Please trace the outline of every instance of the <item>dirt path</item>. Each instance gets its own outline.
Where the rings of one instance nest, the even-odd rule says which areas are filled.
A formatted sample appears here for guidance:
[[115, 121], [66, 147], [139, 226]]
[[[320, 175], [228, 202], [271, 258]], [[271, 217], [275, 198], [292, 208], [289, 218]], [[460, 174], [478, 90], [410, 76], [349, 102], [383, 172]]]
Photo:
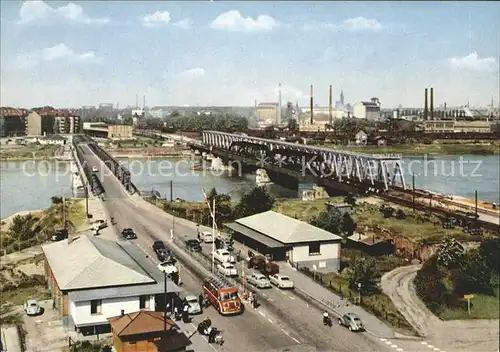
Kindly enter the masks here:
[[497, 351], [499, 338], [499, 320], [465, 320], [443, 321], [430, 312], [417, 295], [413, 285], [413, 281], [421, 265], [411, 265], [398, 268], [383, 275], [381, 282], [382, 289], [391, 299], [397, 308], [405, 317], [408, 321], [425, 339], [434, 345], [447, 350], [482, 351]]

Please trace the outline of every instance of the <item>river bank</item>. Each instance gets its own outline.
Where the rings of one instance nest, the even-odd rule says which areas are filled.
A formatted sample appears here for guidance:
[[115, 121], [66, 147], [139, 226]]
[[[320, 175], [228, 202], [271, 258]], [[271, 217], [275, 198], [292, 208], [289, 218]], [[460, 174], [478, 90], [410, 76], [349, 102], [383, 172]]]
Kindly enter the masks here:
[[369, 154], [391, 154], [414, 155], [423, 155], [427, 154], [444, 156], [449, 155], [500, 155], [500, 142], [496, 141], [435, 141], [429, 144], [410, 144], [379, 146], [372, 145], [362, 146], [349, 146], [330, 144], [325, 144], [324, 147], [339, 150], [358, 152]]

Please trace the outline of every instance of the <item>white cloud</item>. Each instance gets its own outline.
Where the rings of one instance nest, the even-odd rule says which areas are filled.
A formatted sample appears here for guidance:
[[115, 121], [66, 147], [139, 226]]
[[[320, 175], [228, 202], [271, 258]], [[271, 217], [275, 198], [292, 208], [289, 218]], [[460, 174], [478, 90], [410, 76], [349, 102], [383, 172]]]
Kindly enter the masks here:
[[487, 71], [494, 70], [496, 65], [496, 60], [494, 57], [490, 57], [480, 58], [476, 52], [474, 52], [462, 57], [453, 57], [449, 59], [449, 63], [453, 69], [465, 69], [481, 71]]
[[[309, 95], [301, 90], [293, 86], [287, 85], [282, 85], [281, 90], [281, 95], [283, 104], [286, 104], [287, 101], [290, 101], [294, 103], [297, 101], [301, 102], [309, 98]], [[274, 88], [274, 94], [277, 101], [279, 94], [279, 87]]]
[[176, 22], [172, 23], [173, 26], [181, 28], [186, 30], [191, 28], [192, 22], [190, 19], [183, 19]]
[[259, 15], [255, 20], [250, 17], [243, 17], [240, 12], [235, 10], [232, 10], [221, 14], [211, 23], [211, 27], [215, 29], [219, 29], [223, 30], [244, 32], [255, 31], [269, 31], [278, 26], [279, 24], [275, 19], [268, 15]]
[[22, 24], [29, 23], [36, 21], [51, 19], [57, 19], [86, 24], [105, 24], [109, 22], [109, 18], [92, 18], [85, 14], [82, 6], [71, 2], [64, 6], [57, 7], [53, 7], [43, 1], [38, 0], [34, 1], [25, 1], [21, 7], [19, 15], [20, 15], [20, 19], [18, 23]]
[[59, 60], [64, 60], [70, 62], [96, 62], [98, 59], [93, 51], [77, 53], [63, 43], [61, 43], [51, 47], [21, 55], [18, 59], [17, 66], [22, 69], [28, 69], [36, 66], [43, 61], [47, 62]]
[[380, 30], [384, 28], [380, 22], [375, 19], [369, 19], [362, 17], [357, 17], [344, 20], [342, 23], [313, 22], [304, 25], [304, 30], [310, 30], [327, 29], [337, 31], [376, 31]]
[[206, 71], [204, 68], [200, 67], [196, 67], [196, 68], [189, 69], [179, 73], [176, 75], [177, 77], [186, 78], [193, 78], [202, 77], [206, 75]]
[[170, 12], [166, 11], [156, 11], [156, 12], [143, 16], [141, 19], [143, 25], [149, 27], [169, 24], [171, 20]]

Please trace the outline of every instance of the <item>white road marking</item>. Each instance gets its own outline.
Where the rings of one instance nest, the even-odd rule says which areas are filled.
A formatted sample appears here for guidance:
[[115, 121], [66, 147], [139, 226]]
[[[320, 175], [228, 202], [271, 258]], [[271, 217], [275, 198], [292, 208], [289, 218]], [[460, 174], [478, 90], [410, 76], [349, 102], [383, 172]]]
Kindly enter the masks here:
[[386, 341], [384, 342], [388, 345], [391, 345], [393, 343], [390, 341]]
[[391, 348], [397, 349], [399, 347], [397, 345], [393, 344], [392, 343]]
[[428, 345], [428, 343], [424, 341], [422, 341], [421, 344], [426, 345]]
[[397, 350], [398, 352], [402, 352], [404, 350], [401, 348], [397, 348]]
[[380, 338], [380, 341], [384, 342], [387, 340], [384, 338]]
[[262, 315], [263, 317], [267, 317], [266, 316], [262, 311], [258, 311], [260, 315]]
[[296, 299], [294, 298], [296, 297], [291, 296], [287, 296], [292, 300]]
[[291, 337], [296, 343], [301, 344], [301, 342], [297, 339], [293, 337]]
[[431, 349], [435, 348], [434, 347], [433, 345], [427, 344], [427, 347]]
[[272, 324], [274, 324], [274, 321], [269, 318], [266, 319]]
[[434, 347], [433, 350], [436, 351], [440, 351], [440, 349], [436, 347]]

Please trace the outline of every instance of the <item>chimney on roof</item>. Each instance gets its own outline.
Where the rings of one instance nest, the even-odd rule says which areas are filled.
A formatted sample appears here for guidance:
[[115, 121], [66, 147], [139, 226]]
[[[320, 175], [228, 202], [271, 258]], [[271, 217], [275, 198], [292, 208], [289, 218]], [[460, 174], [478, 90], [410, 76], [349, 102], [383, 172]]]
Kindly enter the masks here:
[[432, 87], [430, 89], [430, 119], [433, 120], [434, 120], [434, 91]]
[[428, 90], [426, 87], [425, 92], [424, 109], [424, 114], [423, 116], [424, 120], [427, 120], [428, 114]]
[[313, 97], [313, 85], [310, 85], [310, 124], [312, 125], [314, 123], [313, 118], [314, 100]]
[[124, 316], [125, 315], [124, 310], [121, 310], [121, 316]]
[[329, 124], [331, 125], [333, 121], [332, 110], [332, 85], [330, 85], [329, 88]]

